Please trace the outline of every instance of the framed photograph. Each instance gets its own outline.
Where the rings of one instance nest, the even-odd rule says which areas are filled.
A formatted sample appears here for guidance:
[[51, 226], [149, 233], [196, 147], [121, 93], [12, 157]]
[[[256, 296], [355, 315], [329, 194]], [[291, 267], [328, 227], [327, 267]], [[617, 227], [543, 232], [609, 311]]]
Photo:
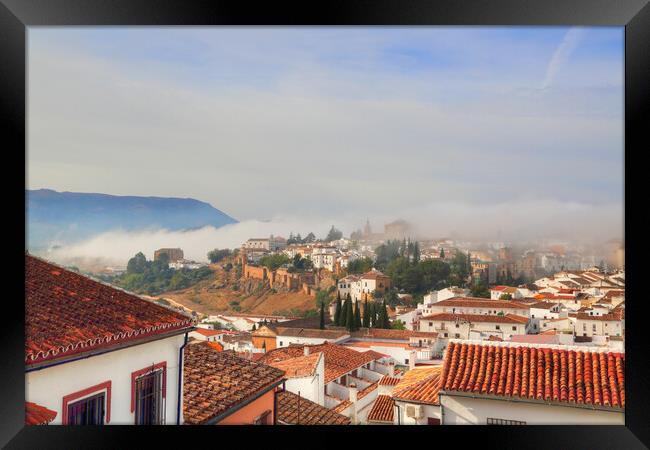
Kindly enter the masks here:
[[[502, 448], [648, 448], [650, 418], [643, 402], [649, 395], [639, 254], [632, 213], [643, 203], [643, 152], [647, 149], [650, 10], [646, 0], [618, 2], [449, 1], [298, 3], [248, 5], [229, 1], [164, 2], [3, 0], [0, 6], [1, 90], [8, 148], [25, 170], [11, 170], [19, 220], [9, 220], [25, 238], [6, 274], [14, 291], [4, 304], [13, 308], [6, 324], [1, 443], [9, 448], [119, 448], [136, 439], [169, 444], [172, 437], [254, 445], [299, 434], [296, 444], [319, 434], [338, 441], [359, 432], [359, 441], [403, 445], [444, 437]], [[17, 258], [24, 258], [24, 279], [18, 272]], [[626, 290], [633, 301], [626, 319]]]

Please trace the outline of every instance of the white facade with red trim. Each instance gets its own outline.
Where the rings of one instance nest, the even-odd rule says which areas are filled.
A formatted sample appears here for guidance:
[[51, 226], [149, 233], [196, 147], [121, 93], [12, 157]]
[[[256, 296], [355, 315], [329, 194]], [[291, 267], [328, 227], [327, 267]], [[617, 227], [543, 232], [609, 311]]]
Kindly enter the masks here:
[[131, 425], [135, 424], [135, 412], [134, 381], [140, 376], [150, 372], [151, 368], [163, 371], [164, 424], [176, 424], [178, 407], [178, 392], [179, 351], [184, 341], [184, 334], [123, 348], [106, 353], [27, 372], [25, 379], [25, 393], [26, 401], [34, 402], [58, 413], [52, 424], [65, 424], [67, 420], [66, 406], [83, 399], [101, 393], [105, 393], [104, 424]]

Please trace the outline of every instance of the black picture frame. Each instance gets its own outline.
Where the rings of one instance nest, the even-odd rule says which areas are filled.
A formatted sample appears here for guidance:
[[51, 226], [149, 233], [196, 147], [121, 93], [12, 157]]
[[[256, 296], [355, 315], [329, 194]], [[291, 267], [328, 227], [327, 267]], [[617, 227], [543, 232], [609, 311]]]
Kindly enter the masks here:
[[[20, 273], [25, 247], [21, 248], [17, 238], [8, 237], [13, 247], [5, 252], [5, 285], [13, 288], [4, 297], [2, 380], [0, 384], [0, 444], [12, 448], [129, 448], [143, 442], [148, 446], [161, 445], [269, 445], [310, 447], [314, 444], [345, 445], [354, 434], [361, 439], [357, 445], [387, 446], [432, 445], [475, 445], [504, 448], [647, 448], [650, 444], [650, 410], [645, 403], [650, 397], [650, 375], [645, 354], [644, 318], [648, 317], [640, 289], [640, 257], [643, 253], [643, 237], [634, 228], [645, 229], [643, 195], [646, 176], [642, 153], [649, 148], [645, 136], [650, 127], [650, 7], [647, 0], [437, 0], [333, 0], [318, 2], [293, 1], [267, 2], [188, 0], [0, 0], [0, 109], [6, 145], [4, 154], [14, 156], [17, 165], [26, 163], [26, 27], [42, 25], [70, 26], [85, 25], [406, 25], [625, 25], [625, 235], [628, 241], [627, 258], [634, 262], [626, 266], [629, 302], [626, 327], [626, 426], [453, 427], [293, 427], [248, 427], [245, 431], [238, 427], [130, 427], [24, 427], [24, 303], [18, 301], [24, 293], [24, 279]], [[5, 158], [6, 164], [3, 178], [11, 195], [4, 198], [14, 214], [6, 214], [5, 224], [10, 224], [11, 237], [25, 233], [24, 206], [25, 175]]]

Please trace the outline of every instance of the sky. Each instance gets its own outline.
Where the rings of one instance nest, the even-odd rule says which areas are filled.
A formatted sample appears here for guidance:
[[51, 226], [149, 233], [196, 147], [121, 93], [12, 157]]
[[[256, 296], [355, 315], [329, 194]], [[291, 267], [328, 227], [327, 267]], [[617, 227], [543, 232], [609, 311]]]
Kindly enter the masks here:
[[588, 234], [601, 238], [622, 237], [623, 191], [623, 27], [334, 27], [150, 28], [106, 27], [28, 28], [28, 189], [194, 198], [205, 201], [242, 222], [255, 223], [283, 222], [286, 228], [322, 224], [322, 235], [334, 223], [347, 234], [370, 219], [377, 230], [387, 221], [404, 218], [434, 233], [523, 233]]

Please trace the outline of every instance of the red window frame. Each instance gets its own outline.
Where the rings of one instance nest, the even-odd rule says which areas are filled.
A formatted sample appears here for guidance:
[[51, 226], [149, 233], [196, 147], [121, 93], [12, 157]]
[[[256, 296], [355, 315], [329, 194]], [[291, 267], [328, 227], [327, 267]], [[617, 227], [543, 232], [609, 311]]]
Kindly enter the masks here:
[[106, 424], [110, 423], [111, 403], [111, 388], [112, 384], [111, 380], [109, 380], [99, 384], [64, 396], [62, 402], [62, 425], [68, 425], [68, 404], [88, 396], [91, 394], [99, 393], [105, 389], [106, 389], [105, 419]]
[[136, 371], [131, 373], [131, 412], [134, 413], [135, 411], [135, 393], [136, 379], [141, 376], [157, 370], [162, 368], [163, 372], [163, 390], [162, 394], [163, 398], [166, 398], [166, 378], [167, 370], [166, 372], [167, 365], [166, 361], [163, 361]]

